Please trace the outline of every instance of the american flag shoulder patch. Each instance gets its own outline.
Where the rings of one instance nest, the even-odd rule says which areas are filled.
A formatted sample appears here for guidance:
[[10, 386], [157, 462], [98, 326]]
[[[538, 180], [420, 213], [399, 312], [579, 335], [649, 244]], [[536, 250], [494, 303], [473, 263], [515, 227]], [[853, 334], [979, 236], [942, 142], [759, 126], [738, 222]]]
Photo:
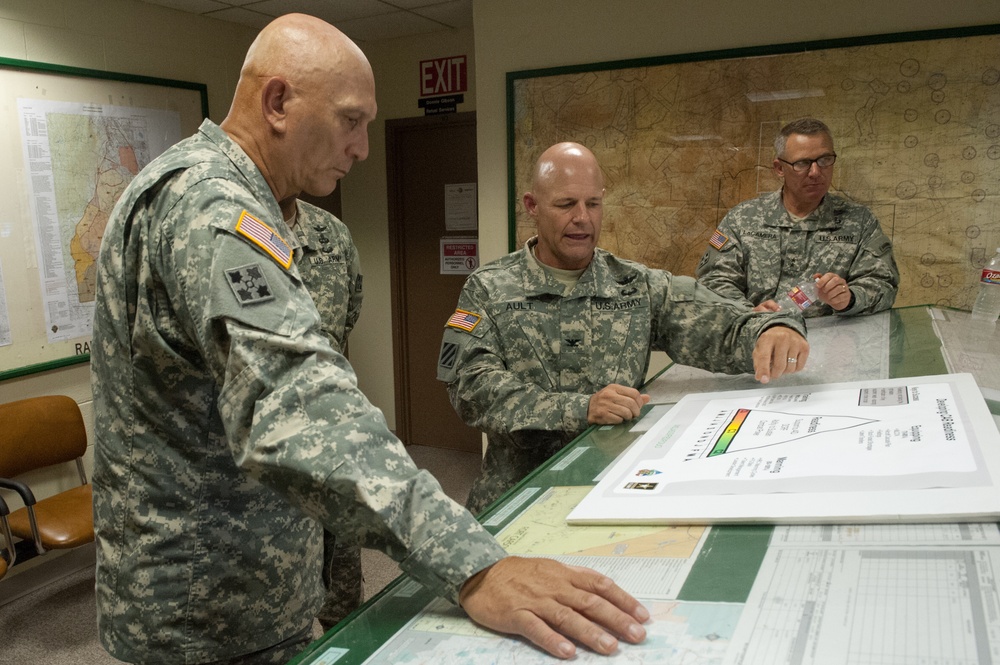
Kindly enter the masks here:
[[456, 328], [471, 333], [481, 320], [481, 316], [477, 314], [460, 309], [456, 309], [455, 313], [447, 321], [446, 326]]
[[722, 233], [717, 229], [713, 233], [709, 240], [709, 244], [717, 250], [721, 250], [729, 240], [728, 236]]
[[279, 236], [271, 227], [254, 217], [244, 209], [236, 225], [236, 231], [261, 248], [277, 262], [287, 270], [291, 266], [293, 251], [286, 241]]

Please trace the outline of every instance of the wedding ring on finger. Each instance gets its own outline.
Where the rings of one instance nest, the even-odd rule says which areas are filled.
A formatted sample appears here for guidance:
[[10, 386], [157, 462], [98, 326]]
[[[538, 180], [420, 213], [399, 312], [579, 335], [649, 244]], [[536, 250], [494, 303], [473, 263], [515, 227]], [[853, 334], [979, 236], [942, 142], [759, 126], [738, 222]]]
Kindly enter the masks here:
[[787, 363], [795, 363], [797, 362], [797, 358], [792, 357], [788, 357], [790, 358], [787, 358]]

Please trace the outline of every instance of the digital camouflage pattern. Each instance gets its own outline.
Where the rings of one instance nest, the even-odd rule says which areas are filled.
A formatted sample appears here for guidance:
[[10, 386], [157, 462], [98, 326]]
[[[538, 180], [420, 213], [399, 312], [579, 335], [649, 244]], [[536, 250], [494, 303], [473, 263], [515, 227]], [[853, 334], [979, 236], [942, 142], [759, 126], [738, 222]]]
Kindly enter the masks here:
[[835, 273], [847, 280], [854, 301], [847, 309], [837, 312], [821, 301], [803, 311], [803, 316], [810, 317], [833, 314], [849, 316], [875, 313], [890, 308], [894, 302], [899, 281], [899, 276], [890, 241], [883, 232], [877, 219], [868, 208], [828, 192], [818, 208], [800, 222], [793, 220], [783, 205], [780, 190], [741, 203], [731, 209], [718, 226], [726, 241], [717, 249], [710, 245], [695, 271], [699, 281], [728, 298], [745, 298], [753, 305], [775, 298], [815, 274]]
[[320, 315], [322, 332], [327, 336], [336, 351], [343, 353], [348, 337], [359, 317], [363, 299], [363, 283], [358, 252], [346, 225], [334, 215], [307, 202], [298, 200], [296, 221], [293, 231], [296, 242], [292, 243], [300, 252], [296, 260], [301, 279], [312, 296]]
[[[92, 352], [95, 429], [94, 509], [97, 538], [97, 604], [100, 639], [111, 654], [124, 661], [195, 663], [234, 657], [273, 645], [307, 628], [322, 600], [320, 522], [336, 533], [349, 534], [362, 545], [384, 550], [432, 591], [455, 601], [460, 585], [471, 575], [504, 556], [497, 542], [463, 509], [447, 498], [431, 475], [415, 468], [400, 442], [388, 430], [382, 414], [358, 391], [354, 372], [321, 332], [318, 313], [294, 263], [285, 264], [287, 228], [267, 183], [251, 159], [216, 125], [206, 120], [196, 134], [165, 152], [133, 180], [119, 201], [106, 229], [100, 254]], [[275, 231], [254, 240], [236, 229], [249, 220], [244, 212]]]
[[[348, 229], [335, 215], [304, 201], [298, 200], [291, 244], [297, 253], [296, 261], [302, 281], [311, 295], [319, 313], [321, 329], [335, 350], [344, 354], [348, 337], [358, 319], [363, 299], [363, 285], [359, 256]], [[324, 629], [329, 629], [357, 608], [364, 601], [361, 553], [358, 543], [324, 530], [322, 580], [327, 593], [317, 617]]]
[[458, 308], [476, 317], [445, 327], [437, 371], [438, 379], [446, 383], [451, 402], [463, 421], [487, 433], [488, 444], [480, 475], [475, 481], [466, 505], [475, 515], [587, 428], [588, 401], [595, 392], [612, 383], [638, 387], [644, 382], [652, 350], [664, 351], [676, 362], [725, 373], [753, 372], [752, 353], [760, 332], [775, 324], [785, 324], [805, 335], [803, 321], [797, 314], [754, 314], [743, 301], [735, 302], [722, 298], [688, 277], [682, 277], [619, 258], [600, 248], [570, 292], [535, 260], [530, 251], [538, 240], [531, 238], [521, 250], [483, 266], [469, 276], [460, 295]]

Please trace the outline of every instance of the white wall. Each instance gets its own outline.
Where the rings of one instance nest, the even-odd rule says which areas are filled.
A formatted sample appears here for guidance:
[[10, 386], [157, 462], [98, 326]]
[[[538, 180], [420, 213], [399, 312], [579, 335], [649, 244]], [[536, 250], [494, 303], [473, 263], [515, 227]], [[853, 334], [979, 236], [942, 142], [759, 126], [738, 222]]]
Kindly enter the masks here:
[[460, 112], [476, 110], [476, 92], [473, 31], [466, 29], [362, 45], [372, 65], [375, 77], [378, 108], [377, 120], [370, 127], [370, 154], [367, 160], [356, 165], [341, 184], [343, 220], [350, 229], [361, 256], [365, 295], [361, 315], [349, 341], [350, 360], [358, 375], [360, 388], [376, 406], [382, 409], [391, 428], [395, 427], [390, 289], [388, 223], [385, 147], [385, 120], [424, 115], [417, 103], [419, 96], [419, 62], [429, 58], [468, 55], [469, 91], [464, 94], [465, 103], [457, 105]]
[[[91, 69], [198, 82], [207, 85], [211, 118], [218, 122], [226, 115], [245, 52], [257, 32], [242, 26], [199, 17], [132, 0], [101, 0], [90, 2], [75, 0], [3, 0], [0, 4], [0, 57]], [[65, 394], [74, 398], [81, 406], [89, 433], [93, 422], [88, 363], [68, 367], [0, 382], [0, 403], [45, 394]], [[64, 473], [43, 472], [24, 476], [40, 498], [76, 485], [76, 468], [68, 464]], [[13, 509], [22, 504], [11, 492], [3, 495]], [[18, 307], [17, 294], [7, 292], [8, 308]], [[91, 446], [84, 462], [89, 475], [92, 467], [92, 435]], [[7, 155], [6, 159], [19, 159], [18, 155]]]

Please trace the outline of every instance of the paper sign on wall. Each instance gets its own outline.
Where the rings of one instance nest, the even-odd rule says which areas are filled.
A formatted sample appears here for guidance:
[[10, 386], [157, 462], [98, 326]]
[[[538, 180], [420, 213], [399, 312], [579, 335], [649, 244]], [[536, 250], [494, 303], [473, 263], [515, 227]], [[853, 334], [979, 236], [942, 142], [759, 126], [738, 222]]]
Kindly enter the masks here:
[[440, 274], [469, 274], [479, 266], [478, 251], [478, 238], [440, 238]]
[[477, 230], [478, 226], [477, 193], [477, 183], [462, 183], [458, 184], [445, 184], [445, 227], [447, 231]]

